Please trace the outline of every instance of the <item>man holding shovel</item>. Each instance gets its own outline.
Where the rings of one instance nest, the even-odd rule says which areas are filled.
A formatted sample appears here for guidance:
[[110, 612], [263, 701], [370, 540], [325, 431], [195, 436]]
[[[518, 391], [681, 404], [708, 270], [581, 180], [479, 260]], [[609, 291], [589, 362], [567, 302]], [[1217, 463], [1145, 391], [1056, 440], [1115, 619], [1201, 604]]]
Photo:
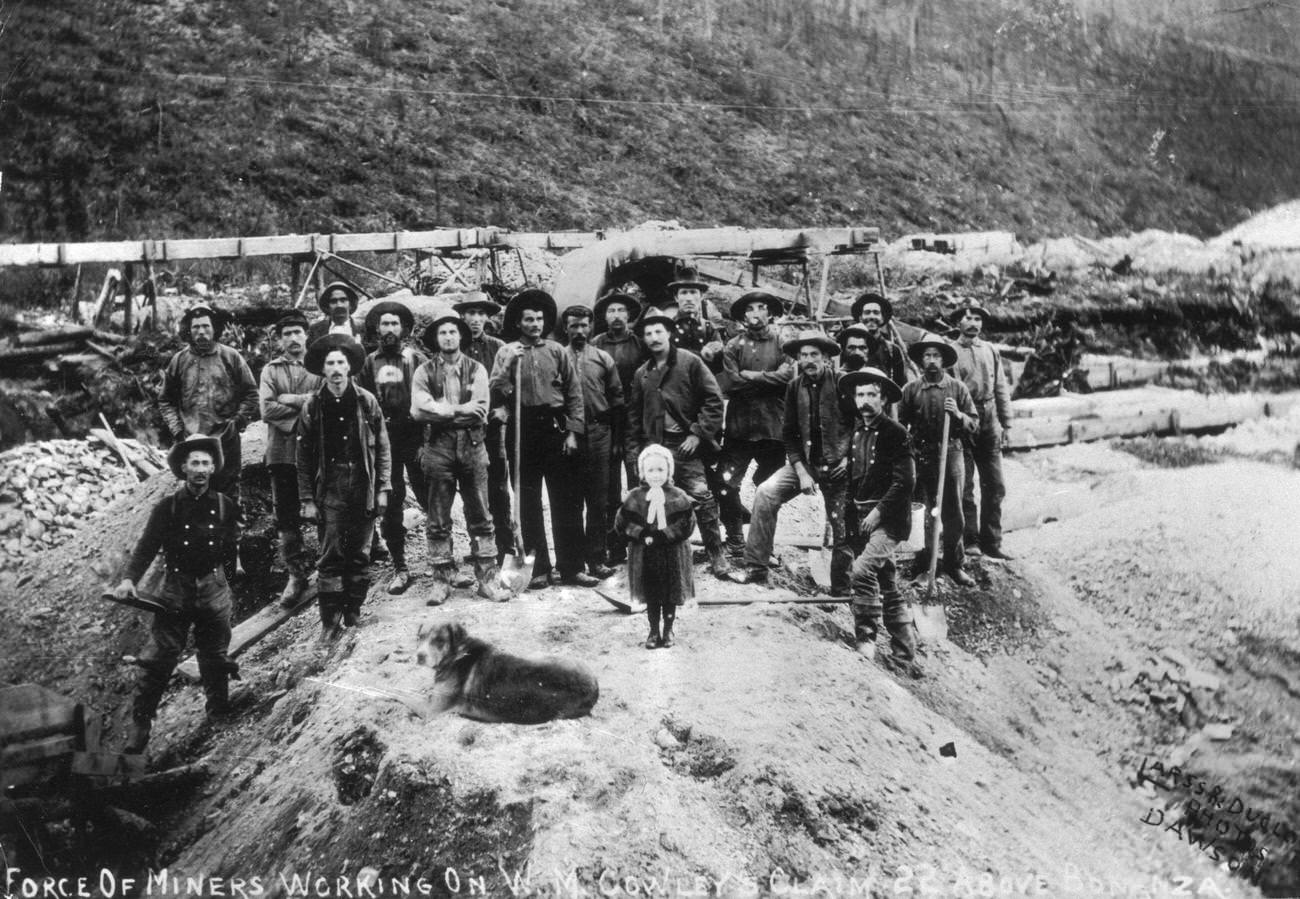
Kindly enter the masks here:
[[[483, 366], [460, 350], [472, 338], [470, 327], [458, 316], [450, 313], [430, 323], [421, 338], [434, 357], [414, 372], [410, 412], [415, 421], [425, 423], [425, 442], [419, 453], [428, 495], [427, 530], [434, 584], [426, 605], [440, 605], [453, 587], [466, 587], [477, 581], [479, 595], [494, 602], [510, 598], [495, 583], [498, 573], [492, 520], [488, 508], [488, 452], [484, 442], [489, 400], [488, 373]], [[460, 576], [452, 543], [452, 504], [459, 486], [475, 570], [475, 580]]]
[[964, 570], [962, 494], [964, 478], [962, 434], [973, 434], [978, 422], [978, 412], [965, 384], [944, 372], [957, 362], [957, 352], [949, 342], [934, 334], [927, 334], [909, 348], [909, 356], [922, 368], [922, 377], [904, 385], [899, 406], [899, 422], [909, 429], [917, 459], [917, 475], [926, 506], [926, 549], [917, 558], [917, 567], [928, 569], [935, 543], [933, 509], [941, 509], [944, 570], [960, 586], [973, 586], [975, 582]]
[[915, 664], [915, 626], [897, 587], [894, 554], [896, 546], [911, 535], [911, 498], [915, 483], [915, 468], [907, 431], [885, 413], [888, 406], [899, 401], [903, 391], [882, 370], [868, 367], [843, 375], [839, 383], [840, 392], [858, 413], [851, 444], [846, 528], [856, 554], [851, 570], [850, 592], [857, 650], [868, 654], [874, 647], [882, 614], [891, 638], [891, 662], [904, 666]]

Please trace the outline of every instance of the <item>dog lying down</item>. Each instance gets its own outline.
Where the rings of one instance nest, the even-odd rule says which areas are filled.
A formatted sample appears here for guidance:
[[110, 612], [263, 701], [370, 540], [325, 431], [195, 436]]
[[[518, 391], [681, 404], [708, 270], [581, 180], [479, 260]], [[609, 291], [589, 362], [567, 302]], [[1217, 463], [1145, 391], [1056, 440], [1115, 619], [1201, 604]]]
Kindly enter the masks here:
[[422, 625], [418, 634], [417, 663], [435, 670], [435, 691], [433, 712], [454, 711], [465, 717], [485, 722], [537, 724], [559, 718], [576, 718], [588, 715], [600, 696], [597, 679], [585, 665], [575, 661], [555, 658], [527, 659], [498, 651], [485, 641], [468, 636], [464, 627], [457, 622], [438, 626]]

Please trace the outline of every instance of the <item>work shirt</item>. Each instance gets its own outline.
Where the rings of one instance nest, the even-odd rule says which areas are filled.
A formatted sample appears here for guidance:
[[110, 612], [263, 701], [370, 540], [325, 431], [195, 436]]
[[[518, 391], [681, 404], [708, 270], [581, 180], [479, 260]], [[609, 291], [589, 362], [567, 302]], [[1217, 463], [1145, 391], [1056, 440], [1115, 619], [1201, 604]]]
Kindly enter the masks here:
[[581, 384], [570, 354], [566, 348], [551, 340], [542, 339], [535, 343], [516, 341], [505, 345], [499, 350], [493, 365], [490, 386], [492, 393], [507, 398], [514, 398], [515, 360], [508, 357], [506, 349], [518, 345], [523, 347], [522, 364], [522, 395], [521, 402], [524, 407], [543, 407], [564, 410], [566, 431], [581, 435], [585, 430], [585, 414]]
[[159, 406], [164, 422], [176, 437], [180, 438], [192, 433], [216, 434], [229, 422], [235, 419], [240, 430], [258, 416], [258, 386], [245, 359], [233, 348], [217, 342], [210, 353], [200, 354], [192, 347], [186, 347], [176, 353], [165, 368]]
[[[371, 392], [350, 383], [345, 393], [354, 393], [352, 418], [356, 429], [350, 427], [348, 433], [355, 436], [355, 454], [347, 460], [363, 467], [367, 481], [365, 508], [357, 511], [372, 515], [377, 507], [377, 494], [391, 489], [392, 456], [387, 430], [378, 401]], [[328, 387], [322, 387], [308, 399], [302, 410], [299, 429], [298, 465], [299, 495], [320, 502], [324, 494], [327, 462], [325, 422], [332, 408], [336, 425], [341, 407], [326, 402], [334, 397]]]
[[169, 574], [178, 574], [189, 577], [202, 577], [221, 565], [238, 540], [237, 505], [231, 500], [210, 489], [196, 496], [183, 484], [177, 492], [161, 499], [156, 503], [128, 564], [124, 577], [138, 583], [161, 548], [164, 552], [164, 563]]
[[320, 406], [321, 423], [324, 433], [324, 459], [327, 464], [344, 463], [359, 461], [359, 457], [354, 457], [359, 437], [356, 419], [357, 394], [350, 381], [345, 390], [337, 397], [327, 389], [322, 391]]
[[[429, 423], [431, 436], [446, 430], [481, 428], [487, 419], [489, 400], [489, 383], [486, 368], [462, 352], [450, 360], [440, 353], [416, 370], [412, 386], [411, 414], [416, 421]], [[436, 400], [460, 407], [450, 415], [440, 415], [432, 411], [432, 405]]]
[[615, 418], [623, 415], [624, 398], [623, 389], [615, 361], [610, 354], [588, 343], [582, 350], [569, 348], [582, 385], [585, 419], [587, 424], [612, 424]]
[[728, 341], [723, 353], [723, 372], [718, 381], [728, 400], [726, 412], [726, 435], [728, 439], [749, 441], [780, 440], [784, 413], [786, 387], [794, 376], [794, 364], [782, 351], [780, 338], [769, 325], [757, 337], [747, 331]]
[[411, 387], [414, 372], [428, 360], [424, 354], [410, 347], [401, 347], [396, 354], [387, 354], [377, 351], [367, 356], [358, 378], [358, 384], [374, 394], [380, 403], [394, 448], [419, 442], [420, 430], [411, 417]]
[[472, 339], [469, 343], [460, 348], [463, 353], [483, 366], [486, 372], [490, 373], [493, 369], [497, 353], [504, 344], [502, 340], [485, 332], [480, 337]]
[[[706, 319], [683, 315], [679, 315], [675, 320], [675, 335], [674, 340], [676, 347], [687, 350], [702, 358], [702, 351], [704, 346], [715, 341], [725, 340], [725, 332], [720, 331], [714, 324]], [[711, 360], [707, 360], [706, 364], [715, 375], [722, 370], [722, 354], [720, 353]]]
[[[908, 539], [911, 529], [911, 499], [915, 483], [915, 467], [906, 429], [883, 413], [868, 424], [859, 419], [852, 437], [849, 496], [861, 509], [858, 519], [859, 525], [874, 507], [879, 510], [882, 527], [891, 539], [902, 541]], [[859, 536], [867, 536], [859, 530]]]
[[640, 339], [628, 329], [621, 338], [615, 338], [608, 330], [592, 338], [590, 344], [608, 353], [614, 360], [618, 371], [619, 381], [625, 392], [630, 391], [633, 376], [636, 370], [646, 359], [647, 353]]
[[987, 418], [992, 412], [1004, 429], [1010, 427], [1011, 421], [1008, 378], [1004, 367], [994, 346], [976, 337], [968, 347], [961, 340], [955, 343], [958, 358], [953, 370], [958, 378], [965, 383], [981, 416]]
[[839, 399], [835, 374], [828, 369], [815, 381], [801, 374], [794, 378], [787, 387], [782, 433], [788, 463], [792, 465], [801, 462], [810, 469], [820, 466], [832, 467], [847, 457], [853, 422], [843, 415]]
[[267, 423], [266, 464], [295, 464], [297, 457], [296, 429], [301, 407], [280, 403], [278, 398], [283, 394], [304, 395], [313, 393], [324, 383], [320, 377], [307, 371], [303, 364], [282, 355], [267, 363], [262, 369], [258, 392], [260, 416]]
[[671, 347], [664, 364], [656, 367], [653, 357], [641, 365], [634, 374], [628, 405], [626, 451], [628, 462], [635, 463], [638, 453], [649, 444], [662, 443], [664, 432], [676, 429], [678, 433], [688, 432], [698, 437], [707, 450], [717, 450], [723, 423], [723, 399], [715, 378], [699, 356]]
[[979, 419], [978, 411], [965, 384], [945, 373], [940, 381], [932, 383], [923, 376], [904, 385], [899, 408], [899, 422], [909, 428], [915, 448], [922, 451], [937, 447], [941, 439], [945, 400], [950, 397], [956, 400], [958, 408], [967, 419], [959, 424], [954, 421], [950, 426], [949, 443], [961, 439], [963, 429], [973, 435]]

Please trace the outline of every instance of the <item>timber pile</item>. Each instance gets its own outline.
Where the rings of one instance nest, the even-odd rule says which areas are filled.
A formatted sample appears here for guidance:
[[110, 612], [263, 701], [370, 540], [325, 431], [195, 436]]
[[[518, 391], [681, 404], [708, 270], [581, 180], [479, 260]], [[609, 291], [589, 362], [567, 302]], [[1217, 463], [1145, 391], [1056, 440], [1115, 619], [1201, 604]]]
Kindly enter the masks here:
[[126, 338], [120, 335], [86, 326], [62, 326], [27, 329], [19, 332], [0, 343], [0, 370], [11, 370], [53, 363], [57, 372], [60, 361], [73, 356], [79, 363], [98, 364], [114, 360], [117, 355], [116, 347], [126, 342]]
[[131, 492], [145, 470], [156, 470], [165, 462], [155, 450], [133, 440], [113, 438], [132, 461], [128, 464], [102, 440], [54, 440], [24, 445], [0, 454], [0, 571], [15, 569], [34, 553], [59, 545], [69, 538], [81, 525], [122, 494]]

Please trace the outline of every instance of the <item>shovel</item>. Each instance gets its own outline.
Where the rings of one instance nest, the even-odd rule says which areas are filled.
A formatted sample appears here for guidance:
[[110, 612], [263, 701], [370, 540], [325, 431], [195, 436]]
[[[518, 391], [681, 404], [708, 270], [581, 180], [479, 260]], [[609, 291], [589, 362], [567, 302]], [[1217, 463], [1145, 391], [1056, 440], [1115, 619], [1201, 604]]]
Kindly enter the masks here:
[[526, 554], [523, 543], [520, 507], [521, 431], [520, 421], [522, 414], [522, 354], [516, 361], [516, 369], [514, 379], [514, 463], [512, 467], [512, 497], [511, 512], [514, 528], [515, 552], [504, 556], [497, 578], [499, 586], [516, 596], [526, 588], [531, 578], [536, 554]]
[[933, 519], [932, 530], [933, 539], [931, 549], [928, 574], [927, 598], [934, 598], [939, 547], [942, 534], [942, 511], [944, 500], [950, 421], [951, 416], [945, 410], [943, 419], [939, 462], [938, 481], [936, 501], [931, 513]]

